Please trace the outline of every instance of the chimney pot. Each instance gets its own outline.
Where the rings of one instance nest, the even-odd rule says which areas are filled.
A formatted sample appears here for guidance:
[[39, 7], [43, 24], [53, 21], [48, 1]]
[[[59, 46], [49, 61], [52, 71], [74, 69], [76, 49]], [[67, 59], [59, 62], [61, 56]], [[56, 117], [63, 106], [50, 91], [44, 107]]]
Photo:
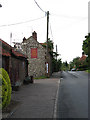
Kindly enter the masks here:
[[23, 39], [23, 42], [27, 41], [26, 40], [25, 36]]
[[32, 33], [32, 37], [37, 41], [37, 33], [35, 31]]

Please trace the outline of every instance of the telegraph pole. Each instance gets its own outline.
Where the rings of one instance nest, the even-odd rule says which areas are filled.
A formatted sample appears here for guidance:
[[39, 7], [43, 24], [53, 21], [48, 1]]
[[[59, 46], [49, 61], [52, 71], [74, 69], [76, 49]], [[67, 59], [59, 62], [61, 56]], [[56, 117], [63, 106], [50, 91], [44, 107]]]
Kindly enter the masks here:
[[47, 72], [49, 72], [49, 68], [48, 57], [48, 37], [49, 25], [49, 11], [47, 11], [47, 39], [46, 52], [46, 69], [47, 77], [49, 77], [49, 73]]
[[0, 6], [1, 7], [2, 7], [1, 3]]
[[56, 46], [56, 61], [57, 59], [57, 44]]
[[47, 11], [47, 55], [48, 53], [48, 37], [49, 25], [49, 11]]
[[56, 72], [57, 70], [57, 44], [56, 46]]
[[12, 31], [10, 34], [10, 45], [12, 45]]

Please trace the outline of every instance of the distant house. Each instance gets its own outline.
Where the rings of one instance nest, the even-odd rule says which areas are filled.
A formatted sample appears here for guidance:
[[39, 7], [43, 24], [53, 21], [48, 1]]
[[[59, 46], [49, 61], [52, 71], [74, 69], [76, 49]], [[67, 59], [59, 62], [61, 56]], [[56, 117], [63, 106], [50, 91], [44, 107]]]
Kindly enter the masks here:
[[80, 60], [79, 69], [80, 70], [86, 70], [88, 67], [88, 65], [86, 60], [87, 56], [83, 53], [85, 52], [82, 52], [82, 57], [80, 57], [79, 62]]
[[34, 77], [45, 76], [48, 72], [48, 76], [50, 76], [52, 72], [51, 66], [52, 62], [51, 56], [48, 52], [48, 63], [45, 62], [47, 62], [46, 57], [46, 47], [45, 47], [37, 41], [37, 33], [35, 31], [31, 34], [33, 35], [27, 39], [25, 37], [23, 38], [22, 47], [24, 54], [26, 54], [28, 57], [28, 63], [29, 61], [28, 68], [28, 73], [31, 77], [32, 74]]
[[85, 56], [84, 52], [82, 52], [82, 56], [79, 60], [82, 62], [86, 60], [86, 54]]
[[1, 42], [0, 47], [0, 57], [2, 60], [2, 66], [0, 66], [1, 67], [3, 67], [8, 73], [9, 74], [12, 86], [14, 86], [17, 82], [21, 84], [23, 84], [23, 82], [26, 76], [28, 76], [28, 65], [27, 56], [19, 52], [15, 51], [16, 50], [4, 41], [0, 39], [0, 44]]

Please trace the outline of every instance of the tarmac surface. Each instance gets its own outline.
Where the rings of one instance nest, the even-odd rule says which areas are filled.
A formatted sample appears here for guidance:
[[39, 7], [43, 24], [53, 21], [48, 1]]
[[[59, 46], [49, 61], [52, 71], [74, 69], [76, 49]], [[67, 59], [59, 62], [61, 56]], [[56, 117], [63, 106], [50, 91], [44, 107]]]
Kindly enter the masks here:
[[57, 112], [57, 118], [61, 118], [62, 119], [67, 118], [67, 119], [71, 118], [76, 120], [79, 119], [83, 120], [83, 119], [87, 120], [88, 118], [88, 99], [89, 95], [88, 92], [89, 88], [88, 90], [89, 85], [88, 78], [88, 73], [87, 73], [83, 71], [63, 71], [61, 80], [60, 81], [59, 94], [58, 96], [57, 109], [58, 107]]
[[[55, 118], [56, 114], [57, 95], [58, 89], [60, 82], [60, 72], [56, 73], [55, 72], [51, 78], [43, 79], [34, 80], [34, 84], [30, 84], [21, 86], [19, 91], [16, 91], [12, 93], [12, 100], [17, 101], [19, 103], [7, 116], [7, 118]], [[3, 118], [5, 117], [3, 114]]]

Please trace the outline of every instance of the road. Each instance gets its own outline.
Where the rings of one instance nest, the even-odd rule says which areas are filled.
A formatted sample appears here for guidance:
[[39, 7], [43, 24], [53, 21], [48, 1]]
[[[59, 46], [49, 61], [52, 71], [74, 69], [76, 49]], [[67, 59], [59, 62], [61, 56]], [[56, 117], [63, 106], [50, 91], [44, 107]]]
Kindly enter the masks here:
[[61, 79], [59, 89], [58, 96], [57, 111], [57, 118], [88, 118], [88, 74], [86, 72], [82, 71], [68, 71], [66, 72], [64, 71], [61, 76]]

